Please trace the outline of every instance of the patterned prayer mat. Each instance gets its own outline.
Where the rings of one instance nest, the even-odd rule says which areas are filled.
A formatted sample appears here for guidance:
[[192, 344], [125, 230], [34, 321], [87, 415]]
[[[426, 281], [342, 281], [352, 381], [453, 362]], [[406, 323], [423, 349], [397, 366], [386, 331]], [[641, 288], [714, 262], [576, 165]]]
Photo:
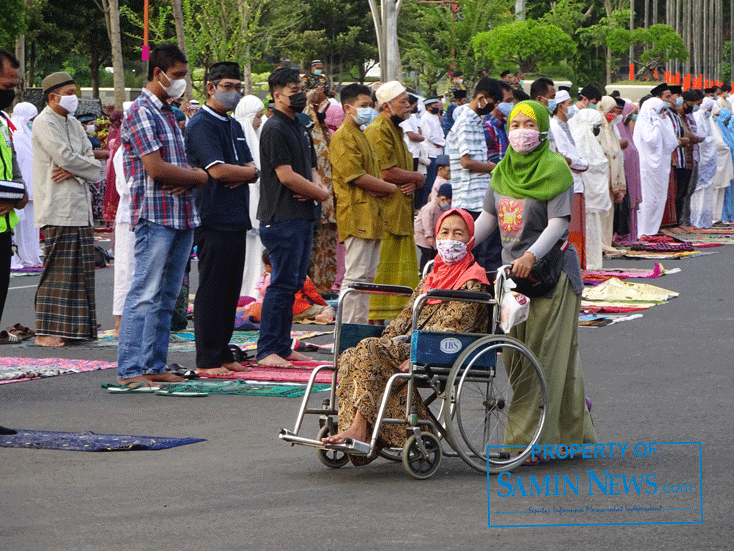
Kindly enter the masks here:
[[[225, 375], [210, 375], [205, 378], [209, 379], [229, 379], [251, 381], [285, 382], [302, 383], [307, 383], [314, 368], [320, 365], [328, 364], [331, 365], [331, 362], [314, 362], [294, 362], [294, 367], [290, 368], [255, 366], [251, 371], [242, 373], [233, 373]], [[322, 384], [331, 384], [332, 380], [332, 372], [324, 370], [317, 375], [316, 382]]]
[[603, 270], [582, 270], [584, 285], [596, 285], [613, 278], [622, 280], [632, 278], [645, 278], [649, 279], [662, 277], [664, 275], [680, 272], [680, 268], [676, 268], [671, 270], [667, 270], [660, 264], [656, 262], [652, 270], [628, 268], [615, 268]]
[[0, 357], [0, 384], [23, 381], [60, 375], [116, 368], [116, 363], [101, 361], [94, 361], [54, 358], [34, 358]]
[[[213, 382], [201, 380], [162, 385], [161, 390], [155, 394], [175, 396], [179, 393], [199, 393], [229, 395], [263, 396], [292, 398], [301, 397], [305, 394], [306, 384], [273, 384], [241, 379], [222, 382]], [[324, 391], [331, 388], [330, 384], [316, 384], [312, 389], [312, 393]]]
[[96, 434], [92, 432], [86, 432], [80, 433], [68, 432], [18, 430], [16, 435], [0, 435], [0, 447], [64, 450], [77, 451], [117, 451], [160, 450], [205, 441], [205, 439], [189, 438], [174, 438], [122, 435]]

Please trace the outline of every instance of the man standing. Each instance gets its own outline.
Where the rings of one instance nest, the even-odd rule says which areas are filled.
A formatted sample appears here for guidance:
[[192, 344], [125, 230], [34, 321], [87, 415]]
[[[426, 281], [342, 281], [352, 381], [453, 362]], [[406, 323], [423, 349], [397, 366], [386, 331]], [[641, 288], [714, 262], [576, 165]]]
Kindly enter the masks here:
[[[508, 144], [508, 140], [506, 128], [506, 121], [514, 105], [513, 99], [496, 104], [493, 110], [483, 118], [485, 138], [488, 151], [488, 160], [493, 163], [498, 163], [505, 155]], [[511, 90], [510, 85], [506, 83], [501, 87], [505, 90]]]
[[[488, 160], [488, 152], [482, 119], [500, 103], [513, 101], [513, 95], [509, 86], [498, 80], [484, 77], [477, 83], [472, 101], [462, 111], [447, 138], [447, 148], [451, 161], [451, 169], [453, 194], [452, 207], [466, 209], [476, 220], [482, 210], [483, 199], [490, 182], [490, 174], [496, 164]], [[474, 254], [479, 264], [487, 270], [492, 270], [501, 265], [501, 243], [499, 239], [499, 231], [495, 230], [491, 237], [474, 249]]]
[[228, 346], [232, 335], [245, 261], [246, 233], [251, 227], [248, 209], [249, 201], [248, 184], [257, 181], [257, 173], [241, 125], [227, 113], [233, 111], [241, 98], [242, 85], [239, 64], [231, 62], [221, 62], [213, 65], [209, 70], [207, 86], [208, 99], [202, 108], [192, 119], [186, 130], [186, 152], [189, 165], [205, 169], [209, 177], [208, 182], [196, 195], [196, 204], [202, 224], [195, 229], [194, 240], [197, 250], [199, 282], [194, 305], [194, 318], [197, 372], [205, 374], [222, 374], [248, 370], [235, 360]]
[[272, 267], [271, 280], [263, 300], [261, 324], [257, 350], [257, 360], [260, 365], [283, 367], [291, 365], [289, 360], [296, 361], [309, 359], [290, 348], [290, 334], [292, 323], [292, 309], [296, 293], [304, 285], [309, 267], [314, 221], [318, 215], [316, 201], [324, 202], [332, 196], [322, 183], [317, 170], [317, 161], [313, 145], [305, 128], [295, 116], [305, 108], [307, 99], [298, 70], [280, 67], [270, 75], [268, 81], [270, 92], [275, 102], [275, 111], [263, 126], [260, 142], [261, 170], [260, 198], [257, 215], [262, 243], [269, 252]]
[[57, 347], [62, 346], [67, 340], [96, 339], [94, 240], [93, 218], [89, 182], [99, 181], [100, 164], [94, 157], [91, 144], [83, 127], [73, 116], [78, 104], [76, 84], [67, 72], [57, 72], [46, 77], [42, 82], [43, 92], [47, 105], [34, 121], [32, 130], [35, 221], [44, 233], [44, 268], [35, 298], [36, 316], [36, 345]]
[[441, 128], [441, 122], [439, 118], [439, 112], [440, 106], [438, 98], [433, 97], [424, 101], [425, 111], [420, 119], [419, 127], [425, 140], [424, 145], [425, 150], [430, 162], [429, 166], [427, 167], [426, 180], [422, 190], [423, 195], [422, 204], [426, 203], [433, 187], [437, 173], [436, 158], [444, 153], [445, 137]]
[[[401, 188], [401, 193], [395, 193], [383, 200], [383, 213], [386, 233], [383, 239], [375, 283], [407, 286], [413, 288], [418, 284], [418, 266], [413, 228], [413, 201], [411, 195], [424, 184], [424, 176], [414, 171], [412, 157], [405, 143], [400, 125], [411, 113], [407, 90], [397, 81], [389, 81], [376, 90], [377, 99], [381, 107], [380, 115], [366, 128], [365, 135], [378, 156], [382, 179]], [[377, 297], [372, 297], [370, 305], [370, 319], [375, 320], [395, 319], [405, 305], [404, 297]]]
[[[373, 283], [380, 259], [380, 247], [384, 229], [382, 203], [378, 197], [399, 193], [396, 185], [382, 180], [377, 156], [360, 129], [371, 116], [371, 91], [367, 86], [355, 83], [344, 87], [340, 94], [345, 114], [345, 120], [331, 139], [330, 150], [333, 161], [332, 166], [334, 189], [337, 200], [337, 220], [339, 235], [345, 246], [345, 273], [342, 285], [343, 290], [351, 283]], [[343, 304], [342, 322], [367, 324], [370, 296], [365, 294], [347, 296]]]
[[172, 43], [162, 43], [150, 52], [147, 85], [132, 106], [121, 130], [121, 143], [124, 148], [124, 173], [130, 184], [131, 200], [131, 224], [135, 233], [135, 274], [126, 300], [121, 322], [118, 350], [118, 378], [120, 382], [139, 381], [149, 384], [153, 382], [179, 382], [181, 378], [165, 372], [172, 313], [181, 287], [186, 266], [192, 247], [194, 228], [200, 224], [192, 190], [208, 183], [208, 175], [203, 169], [188, 167], [183, 139], [167, 100], [182, 96], [186, 87], [185, 77], [188, 72], [188, 61], [179, 48]]
[[[21, 209], [28, 203], [28, 195], [27, 190], [21, 200], [0, 200], [0, 319], [1, 321], [8, 290], [12, 255], [12, 237], [13, 229], [18, 223], [19, 219], [14, 209]], [[15, 88], [18, 84], [19, 78], [18, 71], [19, 63], [15, 56], [5, 49], [0, 48], [0, 112], [11, 106], [15, 98]], [[0, 158], [2, 162], [2, 168], [0, 172], [0, 180], [10, 181], [23, 186], [23, 181], [15, 152], [12, 145], [10, 128], [3, 114], [0, 118]]]
[[462, 89], [456, 89], [452, 92], [448, 92], [448, 96], [452, 99], [452, 103], [447, 108], [441, 120], [441, 125], [443, 130], [444, 136], [447, 136], [454, 124], [455, 120], [454, 113], [457, 108], [466, 104], [466, 90]]

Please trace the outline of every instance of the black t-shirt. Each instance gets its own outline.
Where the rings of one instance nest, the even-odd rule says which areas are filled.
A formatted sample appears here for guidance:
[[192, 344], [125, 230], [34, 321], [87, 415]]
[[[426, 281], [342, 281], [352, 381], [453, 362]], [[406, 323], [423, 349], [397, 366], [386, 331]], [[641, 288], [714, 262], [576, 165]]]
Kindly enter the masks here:
[[294, 171], [312, 182], [312, 169], [316, 167], [316, 156], [311, 139], [306, 129], [297, 119], [293, 120], [276, 109], [263, 126], [260, 141], [261, 171], [260, 196], [257, 218], [265, 224], [296, 219], [316, 220], [317, 214], [316, 201], [298, 201], [291, 190], [280, 182], [275, 171], [278, 166], [290, 165]]
[[[206, 105], [194, 115], [187, 126], [185, 143], [188, 163], [193, 167], [207, 169], [218, 163], [243, 166], [253, 161], [241, 126], [233, 117], [218, 115]], [[203, 225], [221, 231], [246, 231], [252, 227], [249, 215], [249, 184], [242, 185], [234, 189], [230, 189], [210, 176], [207, 184], [195, 193], [196, 204]]]

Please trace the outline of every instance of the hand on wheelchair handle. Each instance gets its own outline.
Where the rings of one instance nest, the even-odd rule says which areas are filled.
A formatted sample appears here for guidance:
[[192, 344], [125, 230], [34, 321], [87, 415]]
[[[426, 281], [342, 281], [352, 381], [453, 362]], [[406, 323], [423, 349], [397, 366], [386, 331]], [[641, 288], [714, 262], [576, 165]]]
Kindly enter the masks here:
[[407, 359], [401, 363], [399, 367], [400, 371], [404, 373], [405, 373], [409, 372], [410, 366], [410, 361], [411, 360]]

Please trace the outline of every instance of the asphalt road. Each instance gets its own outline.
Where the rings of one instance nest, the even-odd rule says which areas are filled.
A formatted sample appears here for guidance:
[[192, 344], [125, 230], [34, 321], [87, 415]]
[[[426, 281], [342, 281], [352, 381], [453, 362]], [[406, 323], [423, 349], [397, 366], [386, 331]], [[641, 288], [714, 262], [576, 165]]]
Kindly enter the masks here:
[[[224, 396], [190, 399], [140, 395], [110, 395], [99, 384], [115, 378], [112, 370], [0, 385], [0, 424], [16, 428], [206, 438], [204, 442], [156, 452], [93, 453], [0, 448], [0, 550], [110, 550], [267, 549], [289, 550], [394, 549], [609, 549], [694, 550], [734, 548], [731, 405], [734, 320], [731, 280], [734, 247], [720, 247], [715, 254], [690, 259], [662, 261], [666, 268], [681, 267], [683, 272], [649, 282], [681, 293], [680, 297], [644, 312], [643, 318], [602, 328], [579, 329], [587, 393], [592, 399], [596, 429], [602, 443], [629, 443], [626, 455], [557, 462], [519, 469], [510, 480], [514, 494], [498, 499], [509, 492], [494, 476], [489, 481], [492, 515], [488, 516], [488, 479], [456, 459], [446, 458], [432, 480], [413, 481], [399, 465], [379, 460], [366, 467], [330, 470], [317, 461], [311, 449], [287, 446], [276, 437], [280, 427], [292, 427], [300, 399]], [[13, 278], [3, 323], [33, 324], [33, 296], [38, 277]], [[596, 475], [654, 476], [659, 492], [613, 496], [621, 484], [589, 496], [592, 472]], [[599, 526], [494, 527], [504, 523], [569, 524], [574, 517], [553, 508], [662, 507], [677, 510], [664, 515], [607, 511], [583, 518]], [[5, 345], [0, 351], [6, 356], [63, 357], [115, 361], [115, 350], [17, 348]], [[578, 494], [522, 496], [516, 484], [529, 488], [529, 478], [588, 482]], [[111, 328], [111, 269], [97, 270], [97, 309], [102, 329]], [[637, 458], [631, 450], [639, 442], [701, 442], [701, 487], [698, 445], [658, 445], [651, 457]], [[691, 483], [694, 496], [662, 495], [663, 483]], [[613, 261], [608, 266], [652, 267], [652, 261]], [[621, 522], [657, 522], [664, 518], [694, 523], [614, 525]], [[171, 359], [192, 366], [193, 353], [172, 355]], [[316, 420], [310, 420], [305, 434], [315, 436]], [[499, 511], [524, 511], [523, 515], [498, 515]]]

